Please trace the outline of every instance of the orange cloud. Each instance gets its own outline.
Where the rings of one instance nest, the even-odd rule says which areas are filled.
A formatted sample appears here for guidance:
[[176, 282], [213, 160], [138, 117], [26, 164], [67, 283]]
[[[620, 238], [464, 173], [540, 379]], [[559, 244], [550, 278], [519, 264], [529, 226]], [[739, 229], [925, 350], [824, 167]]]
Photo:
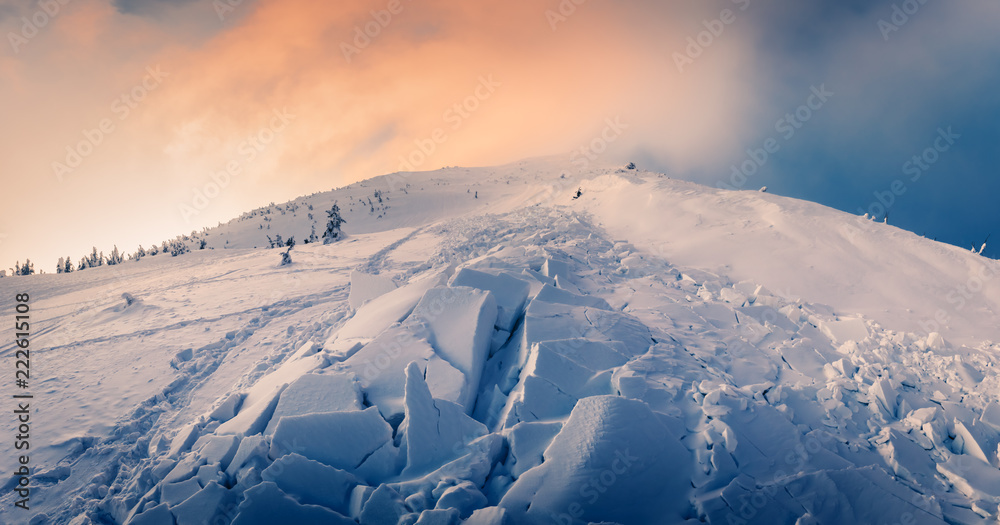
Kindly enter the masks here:
[[[51, 198], [71, 214], [86, 214], [104, 238], [85, 242], [148, 242], [229, 218], [256, 205], [321, 190], [399, 169], [407, 159], [414, 169], [432, 169], [445, 165], [487, 165], [547, 154], [566, 154], [600, 135], [608, 118], [617, 118], [626, 128], [605, 155], [608, 160], [622, 158], [639, 149], [652, 150], [680, 168], [739, 138], [739, 117], [750, 99], [731, 79], [747, 68], [746, 52], [734, 41], [717, 45], [695, 71], [680, 75], [669, 56], [698, 25], [669, 15], [669, 10], [643, 10], [589, 1], [557, 16], [560, 2], [475, 2], [387, 0], [321, 4], [299, 0], [263, 0], [241, 4], [221, 22], [207, 1], [180, 6], [168, 20], [122, 14], [104, 2], [72, 4], [18, 61], [0, 60], [6, 92], [36, 92], [4, 107], [22, 127], [3, 138], [27, 143], [8, 163], [43, 180]], [[106, 117], [114, 120], [115, 130], [61, 185], [55, 181], [50, 165]], [[141, 84], [146, 67], [159, 67], [169, 75], [120, 122], [110, 108], [114, 100]], [[193, 219], [179, 210], [191, 202], [193, 192], [233, 165], [237, 168], [224, 192]], [[149, 221], [122, 226], [118, 216], [122, 203]], [[275, 112], [293, 115], [279, 130], [274, 127]], [[131, 205], [135, 193], [143, 195], [143, 206]], [[97, 209], [76, 201], [84, 193]]]

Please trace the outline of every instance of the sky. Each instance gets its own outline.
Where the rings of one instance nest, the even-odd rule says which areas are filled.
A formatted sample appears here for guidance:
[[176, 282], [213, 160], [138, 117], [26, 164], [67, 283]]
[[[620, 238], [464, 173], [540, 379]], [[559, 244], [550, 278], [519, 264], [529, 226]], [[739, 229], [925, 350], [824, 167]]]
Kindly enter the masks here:
[[[640, 167], [716, 187], [770, 191], [881, 219], [926, 236], [968, 248], [994, 234], [986, 255], [1000, 256], [1000, 146], [1000, 31], [1000, 4], [994, 0], [817, 1], [735, 0], [478, 0], [365, 0], [323, 3], [291, 0], [0, 0], [0, 197], [0, 268], [30, 258], [39, 270], [54, 271], [57, 257], [79, 259], [94, 246], [108, 253], [114, 244], [126, 252], [223, 222], [251, 209], [395, 171], [495, 165], [531, 157], [592, 155], [605, 162], [635, 161]], [[587, 147], [611, 125], [615, 140], [599, 155]]]

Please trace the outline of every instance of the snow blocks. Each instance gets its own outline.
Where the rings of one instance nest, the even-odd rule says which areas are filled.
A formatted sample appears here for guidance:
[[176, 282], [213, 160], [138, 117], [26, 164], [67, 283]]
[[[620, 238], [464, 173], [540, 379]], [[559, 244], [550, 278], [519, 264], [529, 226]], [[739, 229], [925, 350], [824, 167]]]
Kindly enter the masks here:
[[499, 504], [516, 523], [535, 524], [592, 522], [641, 523], [667, 523], [683, 521], [677, 511], [687, 505], [691, 466], [689, 453], [657, 415], [643, 402], [614, 396], [596, 396], [580, 400], [565, 425], [546, 450], [542, 464], [526, 472], [514, 482]]
[[496, 300], [498, 312], [495, 328], [511, 333], [517, 320], [521, 315], [530, 289], [529, 283], [506, 274], [494, 275], [470, 269], [464, 268], [457, 273], [450, 285], [454, 287], [461, 286], [470, 287], [491, 292]]
[[357, 309], [366, 303], [397, 288], [391, 277], [383, 275], [374, 275], [361, 272], [356, 270], [352, 270], [351, 275], [351, 281], [348, 301], [351, 308]]
[[648, 328], [634, 318], [619, 312], [586, 306], [578, 306], [562, 303], [552, 303], [536, 299], [530, 302], [525, 314], [524, 344], [528, 346], [541, 341], [583, 338], [599, 341], [619, 341], [624, 343], [628, 356], [640, 355], [646, 352], [653, 343]]
[[414, 309], [411, 317], [425, 322], [431, 333], [431, 343], [438, 356], [466, 375], [467, 385], [457, 401], [469, 414], [473, 410], [484, 365], [489, 355], [494, 325], [497, 319], [497, 303], [492, 293], [477, 288], [461, 287], [433, 288], [425, 293]]
[[370, 483], [377, 483], [394, 474], [398, 451], [393, 444], [393, 430], [374, 406], [362, 411], [321, 413], [283, 417], [279, 422], [271, 439], [269, 457], [276, 459], [293, 452], [326, 465], [351, 472]]
[[623, 355], [624, 345], [619, 342], [604, 342], [581, 339], [565, 339], [535, 343], [529, 352], [518, 383], [510, 393], [503, 417], [505, 427], [511, 427], [521, 421], [541, 421], [568, 416], [580, 398], [598, 395], [609, 395], [616, 392], [612, 384], [612, 369], [624, 365], [629, 359]]
[[323, 506], [345, 515], [349, 513], [350, 496], [355, 487], [363, 484], [363, 481], [346, 471], [328, 466], [295, 453], [291, 453], [276, 460], [260, 474], [264, 481], [274, 482], [278, 488], [287, 493], [295, 494], [301, 503]]
[[402, 420], [404, 405], [405, 370], [408, 364], [416, 363], [425, 377], [431, 392], [435, 398], [458, 402], [468, 391], [467, 376], [438, 356], [428, 340], [431, 336], [429, 327], [420, 321], [389, 328], [344, 362], [336, 365], [339, 369], [349, 371], [358, 377], [367, 402], [376, 406], [387, 420]]
[[324, 349], [331, 354], [342, 359], [348, 357], [361, 346], [369, 342], [390, 326], [407, 318], [426, 291], [445, 282], [445, 274], [436, 273], [380, 295], [363, 304], [347, 322], [323, 344]]
[[283, 417], [315, 413], [350, 411], [362, 410], [361, 394], [356, 380], [351, 375], [335, 374], [306, 374], [291, 383], [280, 395], [276, 406], [268, 424], [264, 431], [264, 435], [272, 435]]
[[403, 436], [401, 450], [405, 450], [406, 466], [403, 470], [403, 475], [424, 474], [458, 456], [468, 443], [488, 433], [486, 427], [466, 414], [461, 406], [447, 401], [433, 398], [420, 370], [416, 363], [411, 363], [406, 370], [406, 418], [401, 425], [399, 433]]
[[321, 525], [349, 525], [357, 523], [352, 520], [329, 509], [315, 505], [304, 505], [299, 503], [279, 489], [276, 484], [269, 482], [263, 482], [247, 490], [244, 501], [238, 506], [236, 518], [232, 521], [232, 525], [272, 525], [278, 523], [305, 523]]

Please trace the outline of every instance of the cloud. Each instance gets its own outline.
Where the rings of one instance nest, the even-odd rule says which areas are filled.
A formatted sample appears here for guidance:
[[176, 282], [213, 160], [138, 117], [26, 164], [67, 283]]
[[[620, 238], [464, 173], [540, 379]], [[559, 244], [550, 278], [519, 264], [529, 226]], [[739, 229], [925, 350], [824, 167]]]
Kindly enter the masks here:
[[[831, 104], [813, 119], [758, 173], [756, 182], [778, 192], [820, 202], [852, 212], [878, 211], [891, 200], [890, 222], [961, 246], [1000, 228], [1000, 220], [990, 211], [992, 196], [1000, 192], [1000, 183], [989, 174], [1000, 158], [991, 143], [1000, 138], [984, 124], [982, 116], [1000, 111], [998, 53], [1000, 37], [991, 26], [1000, 13], [996, 2], [976, 1], [959, 4], [900, 2], [862, 6], [819, 4], [798, 5], [795, 12], [777, 6], [754, 12], [756, 33], [753, 44], [759, 52], [757, 81], [772, 86], [761, 93], [761, 105], [772, 109], [756, 121], [757, 136], [748, 137], [748, 148], [774, 130], [769, 123], [797, 105], [810, 84], [823, 82], [837, 94]], [[922, 153], [940, 129], [950, 125], [964, 137], [921, 178], [914, 182], [902, 171], [905, 162]], [[896, 180], [906, 181], [906, 193], [879, 199]], [[734, 152], [719, 169], [739, 160], [741, 152]], [[899, 14], [902, 5], [910, 14]]]
[[20, 4], [16, 4], [9, 0], [0, 0], [0, 24], [7, 24], [18, 19], [22, 14], [23, 10]]
[[127, 14], [144, 15], [153, 15], [164, 12], [164, 10], [180, 7], [194, 2], [196, 0], [112, 0], [112, 4], [119, 12]]
[[[570, 156], [600, 135], [610, 117], [627, 126], [600, 159], [611, 163], [628, 159], [713, 186], [775, 131], [776, 121], [803, 104], [814, 86], [824, 85], [837, 94], [761, 168], [753, 183], [854, 211], [897, 176], [900, 164], [923, 147], [938, 125], [960, 124], [970, 131], [940, 169], [989, 191], [988, 166], [997, 164], [987, 145], [997, 137], [980, 115], [997, 114], [997, 37], [989, 26], [998, 16], [996, 2], [927, 3], [885, 42], [877, 20], [892, 16], [892, 2], [794, 3], [760, 0], [586, 2], [553, 18], [566, 3], [550, 0], [536, 2], [401, 0], [402, 10], [387, 16], [388, 0], [324, 3], [301, 0], [245, 0], [221, 21], [210, 2], [150, 0], [76, 2], [18, 57], [0, 56], [0, 108], [8, 121], [7, 142], [22, 146], [5, 153], [7, 165], [26, 175], [18, 190], [47, 192], [65, 213], [90, 217], [108, 243], [124, 241], [114, 233], [129, 227], [128, 239], [154, 240], [232, 217], [251, 207], [397, 170], [438, 128], [447, 135], [416, 168], [494, 164], [540, 155]], [[64, 186], [53, 185], [50, 164], [108, 113], [111, 102], [139, 82], [146, 67], [159, 65], [170, 74]], [[176, 208], [231, 160], [245, 161], [240, 147], [283, 108], [297, 117], [267, 145], [193, 225], [183, 221]], [[123, 224], [112, 210], [126, 189], [144, 195], [157, 224]], [[934, 188], [929, 177], [896, 205], [904, 219], [908, 206], [945, 207], [920, 196]], [[476, 96], [483, 77], [499, 85], [484, 98]], [[676, 60], [700, 39], [696, 54], [682, 69]], [[955, 198], [980, 208], [983, 193]], [[86, 194], [89, 205], [67, 197]]]

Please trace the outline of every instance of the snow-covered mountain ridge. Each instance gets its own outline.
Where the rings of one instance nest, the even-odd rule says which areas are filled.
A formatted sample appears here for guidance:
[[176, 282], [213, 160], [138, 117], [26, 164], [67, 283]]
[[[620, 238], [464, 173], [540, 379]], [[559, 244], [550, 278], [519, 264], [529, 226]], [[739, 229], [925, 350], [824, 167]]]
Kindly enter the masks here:
[[[258, 211], [205, 232], [207, 250], [66, 274], [0, 280], [4, 299], [24, 287], [35, 297], [38, 433], [47, 442], [35, 454], [38, 522], [115, 523], [682, 523], [973, 523], [996, 518], [1000, 481], [1000, 378], [996, 375], [998, 262], [814, 204], [762, 193], [715, 190], [646, 172], [611, 167], [583, 171], [544, 158], [500, 167], [389, 175]], [[336, 201], [344, 212], [346, 240], [329, 245], [301, 244], [329, 208]], [[291, 266], [278, 267], [278, 250], [260, 250], [277, 234], [298, 239]], [[0, 519], [22, 521], [7, 489]], [[122, 292], [138, 299], [126, 308]]]

